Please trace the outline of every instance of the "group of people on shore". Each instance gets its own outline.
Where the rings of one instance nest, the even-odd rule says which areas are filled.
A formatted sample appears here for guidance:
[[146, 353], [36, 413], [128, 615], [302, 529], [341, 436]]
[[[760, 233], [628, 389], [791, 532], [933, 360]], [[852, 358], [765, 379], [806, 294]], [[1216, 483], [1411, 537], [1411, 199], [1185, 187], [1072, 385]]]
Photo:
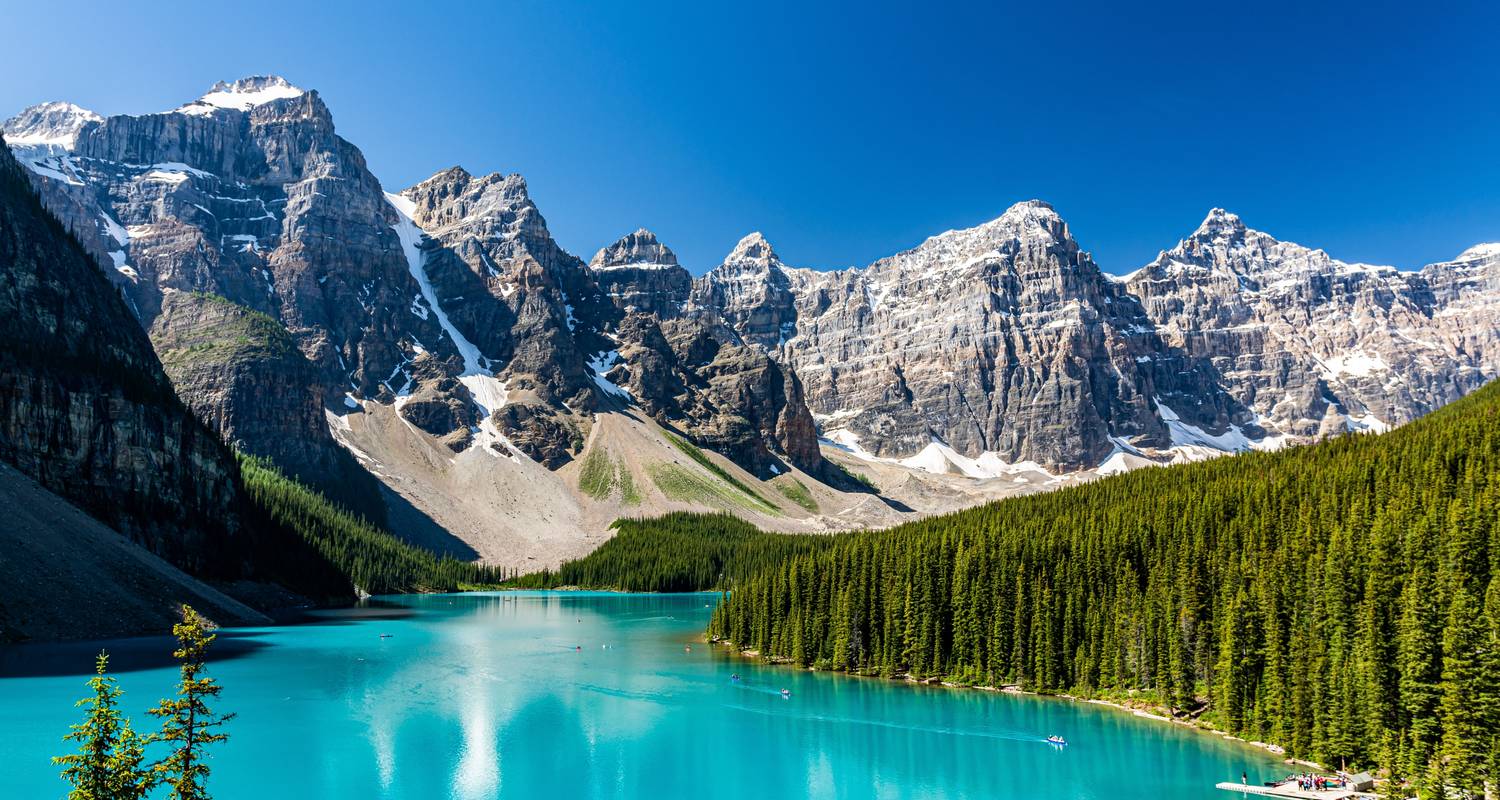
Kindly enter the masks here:
[[1298, 789], [1305, 791], [1319, 791], [1346, 788], [1346, 782], [1341, 778], [1331, 778], [1311, 773], [1302, 773], [1288, 776], [1285, 782], [1296, 781]]

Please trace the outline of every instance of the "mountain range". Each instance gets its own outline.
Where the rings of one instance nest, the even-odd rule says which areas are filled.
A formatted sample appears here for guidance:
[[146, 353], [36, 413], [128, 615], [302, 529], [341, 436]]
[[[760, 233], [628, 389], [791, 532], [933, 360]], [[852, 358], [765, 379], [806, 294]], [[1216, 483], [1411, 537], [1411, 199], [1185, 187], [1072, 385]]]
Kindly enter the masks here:
[[[1483, 385], [1500, 367], [1500, 244], [1479, 245], [1415, 272], [1346, 262], [1246, 227], [1237, 216], [1216, 208], [1183, 240], [1124, 278], [1102, 271], [1050, 204], [1026, 200], [977, 228], [946, 232], [866, 267], [831, 271], [787, 266], [760, 233], [745, 236], [720, 263], [696, 278], [650, 230], [630, 232], [586, 261], [557, 245], [520, 175], [475, 175], [454, 166], [399, 192], [380, 184], [356, 146], [340, 137], [322, 97], [275, 76], [217, 83], [205, 96], [166, 112], [105, 117], [59, 101], [31, 107], [4, 123], [4, 138], [46, 205], [123, 297], [132, 317], [97, 322], [144, 333], [182, 402], [208, 430], [415, 542], [458, 556], [514, 567], [545, 567], [595, 548], [616, 518], [673, 510], [725, 509], [774, 530], [817, 531], [880, 525], [1139, 467], [1395, 427]], [[36, 433], [23, 418], [12, 425], [16, 438]]]

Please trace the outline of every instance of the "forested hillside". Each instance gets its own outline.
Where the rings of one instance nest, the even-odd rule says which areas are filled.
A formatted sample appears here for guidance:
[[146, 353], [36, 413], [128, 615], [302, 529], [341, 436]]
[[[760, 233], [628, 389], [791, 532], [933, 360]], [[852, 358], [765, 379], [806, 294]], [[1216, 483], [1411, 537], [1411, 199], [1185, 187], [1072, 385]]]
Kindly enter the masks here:
[[1424, 783], [1476, 788], [1496, 768], [1500, 702], [1500, 546], [1500, 387], [1494, 385], [1386, 436], [1348, 436], [1316, 446], [1128, 474], [1064, 491], [1013, 499], [888, 530], [829, 538], [736, 585], [712, 619], [710, 634], [803, 665], [874, 674], [938, 677], [975, 684], [1018, 684], [1026, 689], [1134, 696], [1196, 714], [1224, 729], [1327, 763], [1385, 766]]
[[441, 558], [425, 548], [414, 546], [328, 500], [321, 494], [280, 472], [266, 460], [241, 454], [239, 466], [261, 528], [279, 529], [287, 536], [299, 537], [358, 589], [369, 594], [449, 591], [497, 586], [505, 576], [498, 569], [445, 556]]
[[619, 519], [613, 524], [617, 534], [596, 550], [581, 559], [565, 562], [555, 571], [547, 570], [518, 577], [509, 584], [515, 587], [546, 589], [570, 586], [628, 591], [687, 592], [732, 586], [739, 580], [770, 568], [795, 555], [811, 552], [827, 545], [829, 537], [761, 532], [749, 523], [729, 514], [705, 514], [680, 512], [653, 519]]

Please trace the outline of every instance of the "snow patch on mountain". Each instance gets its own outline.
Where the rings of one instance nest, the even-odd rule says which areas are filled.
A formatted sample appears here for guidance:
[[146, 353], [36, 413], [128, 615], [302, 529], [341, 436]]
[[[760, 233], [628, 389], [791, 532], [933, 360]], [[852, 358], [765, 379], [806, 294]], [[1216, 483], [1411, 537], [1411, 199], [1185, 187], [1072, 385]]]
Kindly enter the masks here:
[[279, 76], [255, 76], [227, 83], [222, 81], [215, 84], [210, 91], [195, 101], [174, 110], [179, 113], [202, 115], [211, 114], [220, 109], [247, 111], [254, 107], [278, 100], [299, 97], [307, 93]]
[[1338, 354], [1323, 360], [1322, 378], [1332, 379], [1345, 375], [1353, 377], [1369, 377], [1372, 373], [1389, 371], [1390, 367], [1381, 356], [1357, 350]]
[[588, 360], [588, 366], [592, 373], [593, 380], [597, 387], [606, 395], [629, 401], [633, 400], [631, 393], [626, 389], [612, 382], [606, 377], [608, 372], [616, 365], [623, 362], [619, 352], [612, 349], [596, 354]]
[[495, 377], [489, 366], [490, 362], [453, 324], [442, 307], [425, 269], [425, 257], [419, 245], [424, 234], [412, 219], [416, 203], [401, 195], [386, 193], [385, 197], [398, 216], [398, 222], [392, 226], [399, 239], [413, 278], [417, 281], [425, 304], [460, 353], [464, 368], [458, 379], [468, 391], [481, 416], [475, 444], [493, 455], [498, 455], [492, 444], [499, 444], [515, 458], [525, 458], [493, 424], [492, 416], [509, 402], [506, 384]]

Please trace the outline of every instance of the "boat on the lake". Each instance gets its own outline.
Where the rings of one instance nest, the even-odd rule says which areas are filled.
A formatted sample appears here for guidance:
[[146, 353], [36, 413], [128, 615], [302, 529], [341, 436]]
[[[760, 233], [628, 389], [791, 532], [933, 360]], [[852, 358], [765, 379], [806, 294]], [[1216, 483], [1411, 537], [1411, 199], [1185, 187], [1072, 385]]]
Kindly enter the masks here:
[[1051, 735], [1046, 738], [1046, 741], [1050, 744], [1061, 746], [1066, 746], [1067, 742], [1063, 737], [1056, 735]]

